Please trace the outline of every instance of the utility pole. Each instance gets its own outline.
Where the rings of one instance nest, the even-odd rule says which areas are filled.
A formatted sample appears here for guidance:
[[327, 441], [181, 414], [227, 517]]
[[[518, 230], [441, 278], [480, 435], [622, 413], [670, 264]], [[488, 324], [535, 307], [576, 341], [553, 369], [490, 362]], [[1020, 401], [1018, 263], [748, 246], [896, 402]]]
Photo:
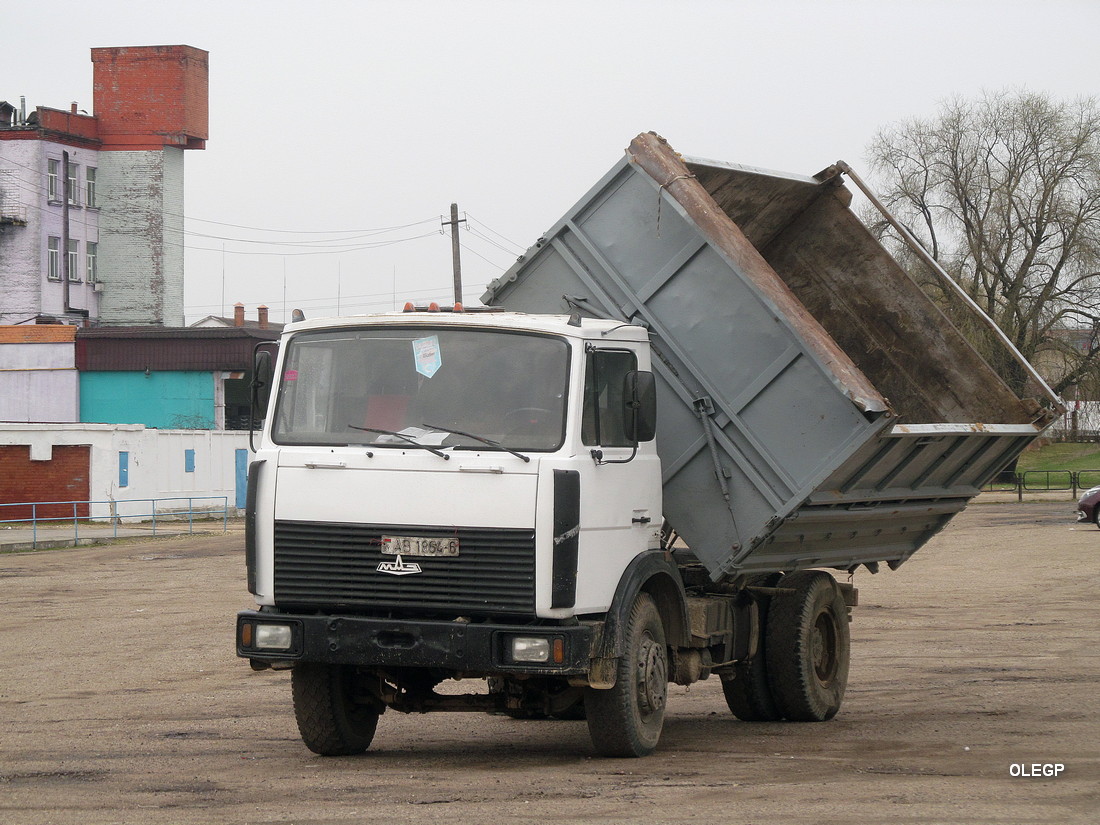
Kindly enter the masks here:
[[454, 291], [454, 301], [457, 304], [462, 302], [461, 261], [460, 256], [459, 223], [465, 222], [465, 218], [459, 220], [458, 215], [458, 207], [456, 203], [452, 203], [450, 209], [450, 221], [442, 221], [442, 225], [451, 227]]

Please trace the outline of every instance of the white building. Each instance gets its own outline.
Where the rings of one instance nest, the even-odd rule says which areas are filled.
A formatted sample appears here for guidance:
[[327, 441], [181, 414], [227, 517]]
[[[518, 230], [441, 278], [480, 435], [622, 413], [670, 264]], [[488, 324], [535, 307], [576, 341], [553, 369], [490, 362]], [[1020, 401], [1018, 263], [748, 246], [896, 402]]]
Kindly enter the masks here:
[[[41, 109], [32, 114], [28, 127], [17, 132], [37, 135], [34, 139], [0, 139], [0, 215], [9, 219], [0, 229], [0, 278], [4, 287], [0, 303], [0, 324], [16, 324], [34, 320], [43, 315], [60, 319], [98, 318], [100, 297], [95, 287], [100, 235], [99, 155], [98, 142], [83, 136], [94, 132], [94, 119], [83, 115]], [[76, 124], [70, 134], [57, 134], [52, 129], [34, 128], [41, 113], [48, 124], [63, 120]], [[0, 105], [0, 133], [12, 135], [11, 122], [18, 117], [12, 107]]]
[[184, 324], [183, 279], [184, 150], [204, 148], [208, 130], [207, 53], [186, 45], [92, 49], [95, 115], [88, 115], [74, 102], [68, 111], [39, 107], [31, 112], [0, 100], [0, 325], [42, 322], [175, 326]]

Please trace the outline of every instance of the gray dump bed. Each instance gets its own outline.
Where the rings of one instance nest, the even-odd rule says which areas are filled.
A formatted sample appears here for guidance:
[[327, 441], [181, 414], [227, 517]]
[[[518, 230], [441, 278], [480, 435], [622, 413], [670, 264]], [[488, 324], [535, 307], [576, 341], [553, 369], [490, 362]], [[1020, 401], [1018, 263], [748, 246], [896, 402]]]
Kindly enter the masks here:
[[649, 133], [634, 139], [624, 158], [506, 274], [490, 285], [483, 301], [517, 311], [556, 313], [568, 310], [643, 324], [650, 329], [659, 394], [658, 446], [663, 468], [665, 517], [717, 580], [741, 571], [889, 564], [894, 568], [917, 550], [1038, 434], [1051, 416], [1034, 401], [1017, 398], [848, 209], [851, 197], [834, 170], [811, 178], [778, 174], [724, 163], [680, 158], [661, 138]]

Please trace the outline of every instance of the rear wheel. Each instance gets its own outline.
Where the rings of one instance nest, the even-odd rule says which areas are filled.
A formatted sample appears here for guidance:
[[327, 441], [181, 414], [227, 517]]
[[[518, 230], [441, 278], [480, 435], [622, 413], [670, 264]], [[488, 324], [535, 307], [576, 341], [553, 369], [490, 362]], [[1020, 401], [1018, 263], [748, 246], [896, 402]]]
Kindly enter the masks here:
[[[734, 665], [730, 680], [723, 678], [722, 687], [729, 709], [739, 720], [751, 722], [773, 722], [782, 718], [773, 700], [767, 672], [766, 657], [766, 632], [771, 596], [766, 594], [753, 595], [757, 603], [760, 633], [757, 652], [751, 660]], [[774, 587], [780, 581], [781, 573], [771, 573], [754, 576], [746, 583], [746, 587]]]
[[625, 633], [626, 647], [619, 659], [615, 687], [605, 690], [586, 688], [584, 704], [591, 739], [600, 755], [614, 757], [638, 757], [647, 755], [655, 749], [662, 730], [668, 687], [668, 657], [662, 620], [653, 599], [647, 593], [640, 593], [633, 605]]
[[781, 593], [772, 598], [768, 616], [766, 662], [771, 693], [781, 717], [794, 721], [823, 721], [833, 718], [840, 708], [846, 686], [849, 668], [850, 638], [846, 604], [832, 577], [822, 571], [797, 571], [781, 578], [779, 587], [793, 589], [793, 593]]
[[365, 752], [373, 740], [379, 715], [377, 708], [370, 704], [357, 701], [356, 670], [349, 666], [303, 663], [295, 666], [292, 672], [292, 690], [295, 715], [301, 736], [307, 747], [315, 753], [326, 756], [350, 755]]

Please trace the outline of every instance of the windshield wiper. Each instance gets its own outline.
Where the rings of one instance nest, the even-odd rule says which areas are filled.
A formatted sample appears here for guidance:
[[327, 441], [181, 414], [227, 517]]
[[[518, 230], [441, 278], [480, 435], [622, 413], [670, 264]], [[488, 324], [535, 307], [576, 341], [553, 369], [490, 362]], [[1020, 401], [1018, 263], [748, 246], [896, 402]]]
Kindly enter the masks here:
[[[431, 429], [451, 434], [470, 438], [480, 443], [502, 451], [507, 452], [523, 460], [525, 463], [530, 462], [530, 457], [523, 454], [494, 440], [470, 433], [426, 423], [422, 423], [421, 426]], [[461, 449], [461, 447], [455, 447], [455, 449]]]
[[385, 435], [396, 437], [415, 447], [426, 450], [447, 460], [451, 459], [449, 455], [429, 445], [419, 443], [412, 438], [402, 433], [378, 428], [367, 427], [348, 424], [347, 426], [352, 429]]

